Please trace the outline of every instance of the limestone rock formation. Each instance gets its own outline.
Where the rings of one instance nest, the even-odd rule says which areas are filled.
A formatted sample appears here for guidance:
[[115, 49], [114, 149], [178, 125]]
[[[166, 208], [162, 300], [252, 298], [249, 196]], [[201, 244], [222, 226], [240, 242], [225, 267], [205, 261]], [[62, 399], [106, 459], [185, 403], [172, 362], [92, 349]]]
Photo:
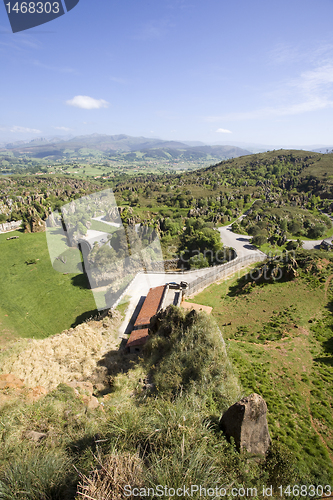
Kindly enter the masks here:
[[26, 215], [26, 219], [24, 222], [24, 232], [29, 233], [41, 232], [45, 231], [45, 223], [41, 218], [37, 211], [33, 208], [29, 208]]
[[220, 427], [229, 441], [232, 436], [238, 451], [246, 451], [251, 454], [258, 455], [265, 455], [267, 452], [271, 443], [266, 417], [267, 411], [267, 406], [265, 400], [259, 395], [254, 393], [249, 396], [242, 399], [230, 407], [223, 415], [220, 421]]

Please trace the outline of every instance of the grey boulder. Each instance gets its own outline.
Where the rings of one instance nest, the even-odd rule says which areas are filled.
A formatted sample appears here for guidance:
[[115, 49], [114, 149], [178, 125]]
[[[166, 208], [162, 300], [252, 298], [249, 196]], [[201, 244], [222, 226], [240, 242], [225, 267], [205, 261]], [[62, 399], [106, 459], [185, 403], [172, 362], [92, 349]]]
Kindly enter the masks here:
[[251, 454], [256, 455], [266, 455], [271, 443], [266, 416], [267, 412], [267, 406], [265, 400], [259, 395], [254, 393], [249, 396], [242, 399], [230, 407], [223, 415], [220, 421], [220, 427], [229, 441], [233, 438], [238, 451], [246, 451]]

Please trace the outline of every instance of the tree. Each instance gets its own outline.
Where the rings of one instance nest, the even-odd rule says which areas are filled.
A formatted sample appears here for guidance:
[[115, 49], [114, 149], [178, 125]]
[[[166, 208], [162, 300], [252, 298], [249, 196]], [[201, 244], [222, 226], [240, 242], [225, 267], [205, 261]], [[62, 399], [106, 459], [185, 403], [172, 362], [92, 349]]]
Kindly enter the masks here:
[[296, 250], [299, 246], [298, 242], [293, 240], [289, 240], [286, 246], [287, 251], [288, 250]]
[[281, 221], [280, 219], [280, 228], [282, 232], [286, 232], [287, 230], [287, 221], [286, 219], [282, 219]]
[[185, 251], [190, 258], [194, 257], [196, 255], [203, 254], [210, 264], [216, 263], [218, 253], [223, 247], [221, 241], [219, 232], [207, 226], [201, 218], [195, 219], [190, 218], [186, 222], [186, 229], [181, 238], [181, 244], [179, 250], [181, 251]]
[[17, 213], [18, 212], [12, 211], [11, 216], [11, 221], [16, 221], [20, 220], [21, 216]]
[[168, 218], [163, 221], [163, 230], [166, 232], [170, 232], [168, 233], [172, 236], [174, 236], [178, 234], [181, 228], [181, 225], [178, 223], [169, 218]]
[[115, 251], [117, 255], [118, 259], [119, 258], [127, 257], [129, 253], [128, 248], [128, 244], [125, 232], [126, 231], [122, 228], [116, 231], [112, 234], [110, 242], [112, 247]]
[[302, 230], [303, 228], [301, 223], [297, 221], [293, 220], [288, 224], [288, 228], [290, 232], [294, 235], [298, 235], [302, 234]]

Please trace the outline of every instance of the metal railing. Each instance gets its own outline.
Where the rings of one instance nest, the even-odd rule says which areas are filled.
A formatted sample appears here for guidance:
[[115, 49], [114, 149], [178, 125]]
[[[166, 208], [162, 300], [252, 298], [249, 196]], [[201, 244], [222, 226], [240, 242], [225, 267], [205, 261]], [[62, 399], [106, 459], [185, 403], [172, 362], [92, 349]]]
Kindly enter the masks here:
[[[185, 296], [191, 295], [199, 290], [204, 288], [210, 284], [228, 275], [233, 273], [248, 264], [256, 262], [260, 262], [266, 260], [267, 256], [265, 254], [257, 252], [257, 253], [235, 258], [227, 263], [216, 266], [212, 268], [208, 268], [207, 273], [203, 276], [199, 277], [190, 283], [184, 293]], [[186, 275], [186, 272], [183, 273]]]

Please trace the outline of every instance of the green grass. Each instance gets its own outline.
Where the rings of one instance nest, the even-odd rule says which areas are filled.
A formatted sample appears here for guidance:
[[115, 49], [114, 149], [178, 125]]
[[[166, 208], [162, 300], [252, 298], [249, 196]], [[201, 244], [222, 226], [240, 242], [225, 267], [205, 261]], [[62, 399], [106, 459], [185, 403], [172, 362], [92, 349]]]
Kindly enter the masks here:
[[[289, 282], [277, 282], [254, 287], [250, 293], [242, 295], [235, 294], [237, 278], [232, 278], [218, 285], [212, 285], [193, 298], [193, 302], [213, 307], [213, 314], [222, 330], [234, 368], [246, 393], [256, 392], [262, 395], [267, 402], [269, 427], [272, 439], [284, 444], [295, 454], [303, 482], [318, 482], [323, 481], [329, 484], [333, 477], [333, 420], [331, 414], [333, 399], [331, 389], [333, 380], [332, 345], [332, 329], [333, 321], [330, 302], [325, 295], [325, 279], [316, 281], [316, 287], [312, 283], [313, 277], [309, 275], [309, 279], [298, 278]], [[332, 271], [327, 270], [326, 275]]]
[[117, 227], [112, 226], [103, 222], [104, 221], [92, 220], [91, 219], [91, 224], [90, 229], [93, 230], [105, 232], [110, 233], [112, 233], [117, 230]]
[[119, 304], [116, 309], [120, 312], [123, 318], [125, 317], [125, 314], [130, 302], [129, 301], [130, 297], [129, 296], [125, 296]]
[[[0, 262], [2, 273], [0, 284], [0, 311], [1, 337], [4, 342], [13, 337], [28, 337], [43, 338], [68, 328], [80, 318], [82, 319], [86, 313], [89, 317], [96, 308], [92, 293], [89, 289], [87, 281], [83, 274], [64, 274], [64, 272], [58, 272], [52, 267], [47, 247], [45, 233], [24, 234], [18, 231], [9, 235], [18, 235], [20, 239], [7, 241], [8, 234], [0, 235]], [[55, 261], [66, 272], [61, 266], [67, 267], [59, 261]], [[29, 260], [37, 262], [34, 264], [26, 264]], [[66, 251], [70, 257], [70, 249]]]

